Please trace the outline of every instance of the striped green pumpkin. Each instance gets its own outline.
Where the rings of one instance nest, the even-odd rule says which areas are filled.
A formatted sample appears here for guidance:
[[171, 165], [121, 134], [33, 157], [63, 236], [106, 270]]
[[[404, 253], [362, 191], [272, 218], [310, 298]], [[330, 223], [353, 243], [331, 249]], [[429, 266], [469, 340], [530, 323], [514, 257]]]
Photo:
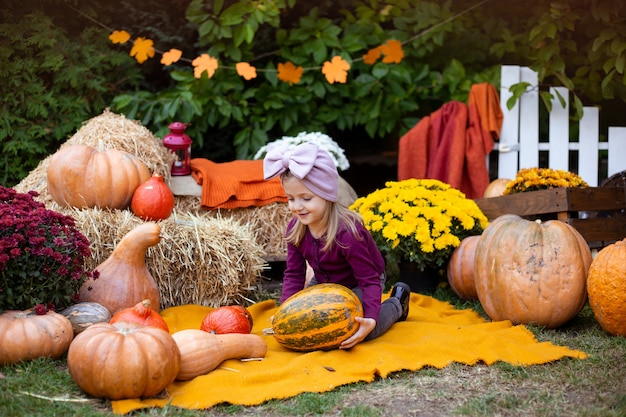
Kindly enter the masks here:
[[324, 283], [308, 287], [290, 297], [281, 304], [273, 317], [272, 324], [273, 336], [280, 345], [291, 350], [305, 352], [319, 350], [330, 350], [335, 349], [345, 340], [351, 336], [357, 331], [358, 327], [355, 317], [363, 317], [363, 309], [360, 301], [354, 292], [345, 286], [329, 283]]

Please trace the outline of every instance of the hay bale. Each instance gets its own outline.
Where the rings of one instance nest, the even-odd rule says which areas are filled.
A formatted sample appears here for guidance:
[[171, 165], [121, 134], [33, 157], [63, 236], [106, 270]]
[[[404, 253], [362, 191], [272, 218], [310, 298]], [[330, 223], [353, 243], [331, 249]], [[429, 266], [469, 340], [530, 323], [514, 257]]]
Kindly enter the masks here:
[[264, 258], [268, 261], [285, 259], [286, 254], [286, 244], [284, 240], [284, 236], [285, 228], [292, 216], [287, 204], [278, 202], [263, 206], [232, 209], [227, 209], [207, 210], [202, 208], [199, 197], [193, 196], [175, 196], [175, 209], [181, 212], [191, 212], [198, 216], [208, 218], [230, 218], [240, 223], [249, 225], [256, 241], [264, 249]]
[[[255, 290], [260, 275], [265, 266], [262, 249], [255, 241], [253, 234], [248, 225], [239, 223], [232, 219], [210, 218], [175, 212], [167, 219], [159, 222], [161, 229], [161, 242], [147, 249], [146, 264], [160, 290], [162, 308], [187, 304], [196, 304], [214, 307], [224, 305], [241, 303], [246, 300], [246, 294]], [[135, 227], [144, 222], [127, 210], [79, 209], [58, 206], [53, 209], [70, 214], [76, 221], [76, 225], [91, 242], [92, 259], [86, 262], [86, 268], [95, 269], [108, 257], [122, 238]]]
[[[248, 292], [253, 290], [267, 264], [262, 257], [264, 249], [255, 241], [258, 236], [252, 225], [228, 216], [200, 215], [194, 210], [186, 210], [178, 207], [168, 219], [160, 222], [162, 239], [159, 244], [148, 249], [146, 263], [160, 289], [163, 308], [185, 304], [197, 304], [216, 307], [220, 305], [240, 303]], [[37, 191], [40, 195], [37, 199], [45, 204], [47, 208], [74, 217], [77, 226], [91, 242], [92, 259], [88, 261], [86, 267], [92, 270], [106, 259], [123, 236], [143, 221], [128, 210], [80, 209], [59, 206], [48, 193], [46, 174], [50, 155], [14, 188], [19, 192]], [[140, 158], [152, 172], [160, 173], [167, 181], [170, 177], [170, 168], [175, 156], [161, 144], [160, 140], [138, 122], [105, 110], [102, 115], [90, 119], [69, 139], [60, 148], [73, 144], [83, 144], [128, 152]]]

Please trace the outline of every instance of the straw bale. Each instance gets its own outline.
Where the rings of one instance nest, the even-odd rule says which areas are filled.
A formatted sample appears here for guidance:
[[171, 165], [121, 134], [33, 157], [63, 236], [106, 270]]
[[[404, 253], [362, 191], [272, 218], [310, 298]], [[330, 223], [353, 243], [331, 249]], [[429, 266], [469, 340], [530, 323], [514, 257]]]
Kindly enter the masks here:
[[[195, 216], [189, 213], [174, 212], [168, 219], [158, 222], [161, 227], [161, 241], [148, 249], [146, 255], [146, 266], [155, 280], [160, 290], [162, 308], [187, 304], [196, 304], [215, 307], [221, 305], [240, 303], [246, 299], [246, 295], [255, 289], [262, 271], [265, 267], [262, 248], [256, 243], [249, 226], [228, 218]], [[87, 268], [94, 269], [110, 255], [119, 241], [131, 230], [143, 222], [129, 210], [79, 209], [58, 206], [54, 208], [73, 216], [77, 226], [91, 242], [92, 258], [85, 263]]]
[[[160, 223], [162, 230], [162, 240], [157, 246], [148, 249], [146, 262], [160, 289], [163, 307], [185, 304], [196, 304], [215, 306], [240, 302], [255, 286], [267, 264], [263, 257], [285, 256], [286, 248], [282, 238], [284, 228], [290, 216], [286, 204], [233, 210], [208, 211], [202, 208], [198, 197], [176, 196], [174, 214]], [[102, 114], [87, 121], [61, 148], [73, 144], [84, 144], [100, 148], [126, 151], [140, 158], [152, 172], [158, 172], [169, 182], [171, 165], [176, 156], [162, 146], [161, 141], [137, 121], [130, 120], [107, 109]], [[79, 209], [59, 206], [48, 193], [46, 175], [50, 154], [14, 188], [19, 192], [37, 191], [40, 195], [37, 199], [46, 204], [47, 208], [75, 217], [77, 226], [91, 242], [92, 259], [87, 262], [87, 268], [93, 269], [107, 258], [121, 238], [142, 221], [129, 210]]]
[[283, 259], [286, 255], [286, 244], [283, 237], [284, 237], [285, 228], [292, 216], [287, 204], [278, 202], [263, 206], [259, 206], [233, 209], [225, 209], [207, 210], [202, 208], [199, 197], [193, 196], [176, 196], [175, 201], [175, 208], [181, 212], [191, 212], [202, 217], [212, 217], [231, 218], [243, 224], [248, 224], [251, 228], [258, 244], [263, 247], [265, 253], [264, 258], [268, 260]]

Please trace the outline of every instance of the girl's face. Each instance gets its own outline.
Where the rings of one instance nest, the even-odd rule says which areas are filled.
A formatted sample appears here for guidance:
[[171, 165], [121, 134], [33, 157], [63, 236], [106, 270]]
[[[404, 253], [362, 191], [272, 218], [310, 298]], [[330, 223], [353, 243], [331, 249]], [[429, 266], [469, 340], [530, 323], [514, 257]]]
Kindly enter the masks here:
[[288, 207], [293, 214], [297, 217], [302, 224], [306, 225], [314, 236], [318, 238], [325, 232], [326, 225], [323, 220], [325, 211], [327, 206], [327, 201], [311, 192], [299, 179], [291, 176], [283, 178], [282, 184], [286, 195], [288, 199]]

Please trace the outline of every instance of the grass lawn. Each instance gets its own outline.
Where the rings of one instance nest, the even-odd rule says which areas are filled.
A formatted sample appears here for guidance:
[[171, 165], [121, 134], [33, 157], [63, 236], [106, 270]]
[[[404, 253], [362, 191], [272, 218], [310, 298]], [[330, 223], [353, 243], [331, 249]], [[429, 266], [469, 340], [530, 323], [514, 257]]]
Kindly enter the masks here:
[[[498, 416], [583, 416], [626, 417], [626, 338], [609, 336], [598, 325], [588, 305], [576, 318], [558, 330], [551, 330], [529, 327], [540, 341], [546, 341], [584, 351], [590, 356], [586, 360], [565, 359], [544, 365], [521, 367], [500, 363], [490, 366], [480, 364], [473, 366], [454, 364], [441, 370], [426, 368], [416, 372], [399, 372], [369, 384], [359, 383], [342, 386], [328, 393], [307, 393], [285, 400], [270, 401], [259, 406], [247, 407], [224, 404], [205, 410], [186, 410], [173, 407], [135, 411], [132, 416], [165, 416], [188, 417], [211, 416]], [[0, 416], [14, 417], [57, 416], [112, 416], [111, 407], [107, 401], [92, 398], [81, 392], [69, 375], [64, 357], [58, 360], [40, 359], [17, 365], [0, 367]], [[483, 314], [480, 304], [460, 301], [448, 288], [440, 288], [432, 294], [436, 298], [452, 302], [457, 308], [472, 308]], [[266, 388], [271, 391], [271, 381]]]

